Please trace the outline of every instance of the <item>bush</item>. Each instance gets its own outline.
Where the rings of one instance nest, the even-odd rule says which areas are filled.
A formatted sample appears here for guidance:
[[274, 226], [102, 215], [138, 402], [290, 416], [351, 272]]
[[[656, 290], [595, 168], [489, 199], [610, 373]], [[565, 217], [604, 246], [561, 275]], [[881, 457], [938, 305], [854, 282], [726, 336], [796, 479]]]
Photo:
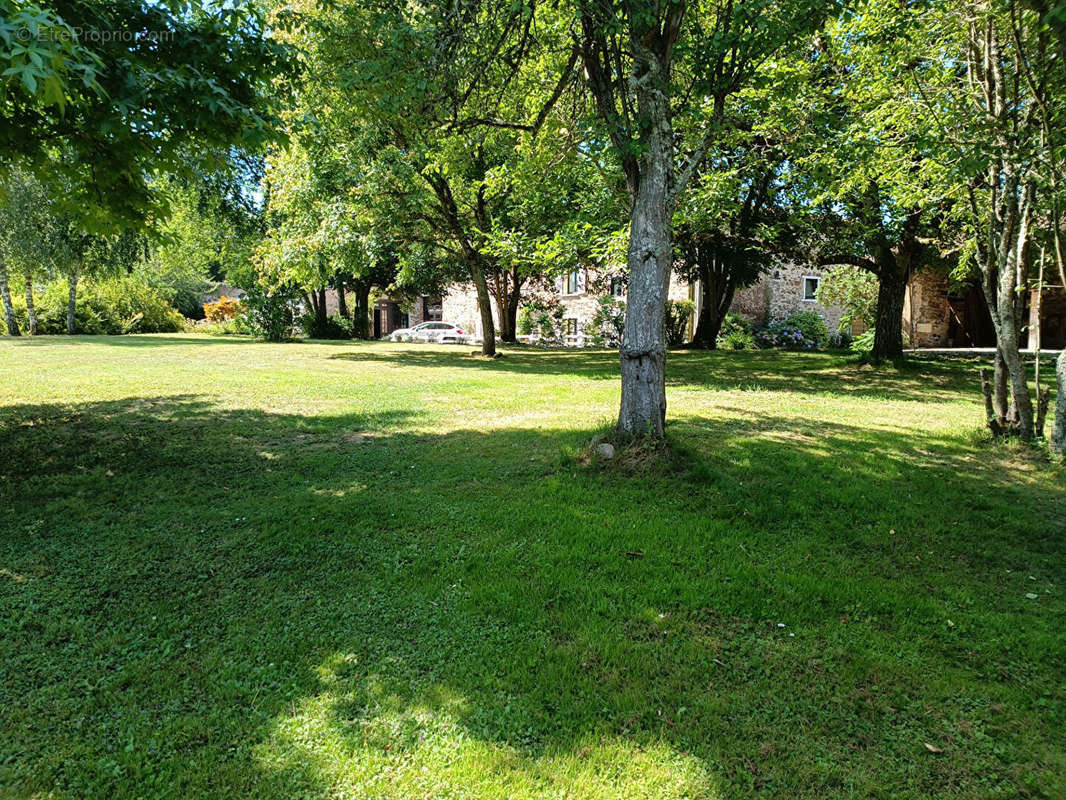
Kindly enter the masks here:
[[242, 311], [241, 302], [236, 299], [222, 294], [215, 303], [204, 303], [203, 306], [204, 317], [208, 320], [214, 322], [220, 322], [236, 318]]
[[752, 323], [736, 312], [729, 312], [724, 316], [719, 332], [719, 336], [728, 336], [734, 334], [735, 332], [752, 333], [753, 329]]
[[856, 336], [851, 343], [849, 348], [851, 352], [863, 355], [867, 355], [872, 352], [874, 342], [875, 332], [872, 328]]
[[535, 335], [542, 341], [548, 343], [556, 343], [561, 342], [561, 322], [564, 311], [557, 297], [553, 296], [545, 297], [534, 296], [527, 299], [520, 311], [517, 323], [517, 333], [524, 335]]
[[716, 342], [718, 348], [726, 350], [752, 350], [757, 349], [758, 345], [754, 336], [751, 323], [735, 312], [729, 312], [723, 320]]
[[[136, 277], [127, 276], [98, 282], [85, 282], [79, 285], [75, 309], [75, 329], [77, 333], [93, 335], [117, 335], [135, 333], [181, 332], [184, 328], [184, 318], [171, 304], [162, 291], [145, 283]], [[38, 321], [38, 332], [42, 334], [63, 334], [67, 332], [66, 324], [69, 284], [65, 280], [50, 283], [34, 297]], [[19, 306], [20, 328], [28, 327], [24, 301]]]
[[839, 330], [830, 333], [829, 342], [828, 346], [832, 349], [848, 349], [851, 345], [853, 341], [853, 337], [849, 330]]
[[186, 330], [190, 332], [204, 333], [212, 335], [248, 335], [254, 332], [249, 321], [248, 314], [242, 311], [236, 318], [215, 322], [206, 319], [198, 320], [186, 319]]
[[270, 291], [256, 285], [248, 293], [245, 300], [246, 310], [245, 316], [252, 332], [268, 341], [279, 342], [292, 340], [294, 332], [294, 314], [293, 307], [297, 294], [294, 290], [286, 288]]
[[618, 347], [621, 343], [624, 330], [625, 312], [625, 303], [612, 296], [604, 296], [599, 299], [597, 310], [591, 321], [589, 328], [590, 332], [589, 337], [591, 345], [601, 347]]
[[806, 311], [794, 313], [784, 320], [785, 324], [799, 329], [805, 338], [813, 342], [815, 349], [825, 348], [829, 342], [829, 330], [824, 318], [816, 312]]
[[666, 312], [666, 333], [668, 346], [676, 347], [682, 345], [685, 339], [688, 320], [695, 310], [695, 303], [686, 300], [678, 301], [667, 301]]
[[747, 331], [736, 329], [724, 335], [719, 336], [716, 341], [718, 349], [740, 351], [757, 349], [758, 347], [755, 337], [752, 333]]
[[754, 336], [759, 347], [768, 348], [780, 348], [792, 350], [813, 350], [817, 349], [816, 341], [807, 337], [802, 329], [786, 322], [776, 322], [758, 331]]
[[298, 318], [297, 324], [305, 336], [312, 339], [352, 339], [352, 324], [350, 320], [335, 314], [327, 316], [324, 320], [311, 313], [305, 313]]

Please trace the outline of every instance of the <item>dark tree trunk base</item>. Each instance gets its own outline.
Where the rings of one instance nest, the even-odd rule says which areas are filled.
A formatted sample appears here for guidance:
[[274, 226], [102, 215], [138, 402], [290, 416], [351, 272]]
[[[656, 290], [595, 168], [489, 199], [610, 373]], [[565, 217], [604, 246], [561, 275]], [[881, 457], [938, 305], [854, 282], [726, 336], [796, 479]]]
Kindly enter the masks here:
[[906, 278], [898, 275], [890, 271], [886, 271], [880, 276], [876, 311], [874, 344], [869, 358], [876, 362], [901, 359], [904, 355], [903, 342], [903, 315], [907, 283]]

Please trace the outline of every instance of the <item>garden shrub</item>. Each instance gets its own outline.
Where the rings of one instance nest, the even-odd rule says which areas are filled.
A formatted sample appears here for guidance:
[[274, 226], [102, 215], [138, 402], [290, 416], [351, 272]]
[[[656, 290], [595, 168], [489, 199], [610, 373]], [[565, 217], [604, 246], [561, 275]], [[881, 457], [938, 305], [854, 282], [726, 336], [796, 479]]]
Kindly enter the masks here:
[[204, 317], [208, 320], [214, 322], [220, 322], [236, 318], [242, 311], [241, 302], [236, 299], [222, 294], [214, 303], [204, 303], [203, 306]]
[[792, 314], [784, 320], [785, 324], [800, 330], [805, 339], [812, 341], [815, 349], [825, 348], [829, 342], [829, 332], [828, 327], [823, 317], [814, 311], [804, 311]]
[[728, 350], [752, 350], [758, 347], [752, 329], [751, 323], [735, 312], [729, 312], [723, 320], [716, 342], [718, 348]]
[[297, 324], [305, 336], [312, 339], [352, 339], [352, 324], [350, 320], [335, 314], [322, 319], [313, 313], [306, 313], [297, 318]]
[[[75, 309], [75, 329], [78, 334], [99, 335], [117, 335], [133, 333], [181, 332], [184, 328], [184, 318], [172, 305], [163, 291], [147, 284], [135, 277], [126, 276], [102, 281], [85, 281], [79, 285]], [[47, 284], [34, 298], [38, 321], [38, 332], [42, 334], [63, 334], [67, 332], [67, 308], [70, 284], [63, 280]], [[18, 306], [20, 327], [28, 327], [24, 299]]]
[[269, 341], [275, 342], [288, 341], [293, 338], [295, 317], [293, 308], [297, 293], [293, 289], [284, 288], [270, 291], [258, 285], [249, 290], [245, 299], [246, 311], [245, 316], [253, 333]]
[[853, 341], [853, 336], [849, 330], [843, 329], [830, 333], [829, 342], [828, 346], [832, 349], [849, 349]]
[[872, 328], [856, 336], [851, 343], [849, 349], [853, 352], [862, 355], [867, 355], [872, 352], [874, 342], [875, 332]]
[[517, 323], [517, 332], [522, 335], [530, 336], [535, 334], [543, 343], [561, 343], [561, 323], [564, 312], [559, 299], [553, 296], [545, 297], [534, 296], [527, 299], [520, 311]]

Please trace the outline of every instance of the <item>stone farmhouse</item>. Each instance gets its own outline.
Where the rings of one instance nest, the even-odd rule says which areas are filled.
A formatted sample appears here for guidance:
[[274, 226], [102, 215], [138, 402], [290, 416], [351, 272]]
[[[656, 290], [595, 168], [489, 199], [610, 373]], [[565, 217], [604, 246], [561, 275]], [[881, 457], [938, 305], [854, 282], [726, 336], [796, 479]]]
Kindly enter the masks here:
[[[992, 323], [978, 287], [952, 291], [947, 277], [920, 271], [908, 283], [903, 322], [905, 338], [915, 348], [994, 348], [995, 338]], [[782, 262], [771, 269], [755, 285], [736, 291], [731, 309], [756, 324], [782, 319], [798, 311], [814, 311], [824, 318], [831, 331], [838, 329], [843, 309], [822, 306], [814, 297], [824, 272], [821, 268]], [[442, 297], [423, 296], [406, 310], [396, 301], [383, 296], [373, 309], [373, 330], [376, 337], [387, 336], [391, 331], [442, 318], [480, 337], [481, 327], [476, 294], [469, 284], [457, 284]], [[561, 338], [566, 345], [581, 346], [589, 342], [590, 325], [602, 296], [608, 293], [623, 301], [626, 295], [624, 279], [580, 269], [532, 291], [555, 294], [563, 310]], [[1056, 287], [1045, 290], [1038, 305], [1035, 289], [1028, 300], [1031, 315], [1028, 329], [1023, 332], [1023, 341], [1031, 348], [1037, 339], [1029, 331], [1039, 331], [1042, 349], [1066, 348], [1066, 292]], [[698, 283], [689, 284], [672, 277], [669, 293], [670, 300], [690, 300], [699, 307], [701, 296]], [[689, 335], [696, 318], [691, 318]]]
[[[838, 307], [824, 307], [817, 302], [814, 295], [822, 275], [822, 269], [782, 264], [767, 273], [760, 282], [736, 293], [731, 309], [757, 324], [776, 319], [782, 319], [798, 311], [813, 311], [824, 317], [831, 330], [836, 330], [843, 310]], [[587, 344], [591, 331], [591, 323], [603, 295], [610, 294], [624, 301], [626, 297], [624, 278], [601, 275], [590, 269], [581, 269], [555, 279], [554, 284], [538, 291], [556, 295], [563, 310], [561, 337], [565, 345], [580, 346]], [[476, 294], [472, 286], [462, 283], [452, 287], [442, 299], [442, 318], [481, 335], [481, 327]], [[675, 275], [671, 277], [669, 292], [670, 300], [688, 300], [696, 304], [696, 312], [689, 321], [688, 335], [692, 334], [701, 301], [700, 284], [681, 281]], [[499, 317], [494, 304], [494, 317]]]

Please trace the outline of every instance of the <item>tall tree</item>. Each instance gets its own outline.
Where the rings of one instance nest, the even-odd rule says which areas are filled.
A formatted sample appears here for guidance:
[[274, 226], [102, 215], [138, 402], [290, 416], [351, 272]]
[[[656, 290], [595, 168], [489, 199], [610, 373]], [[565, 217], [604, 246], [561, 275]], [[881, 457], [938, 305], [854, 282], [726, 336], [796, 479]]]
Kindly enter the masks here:
[[[67, 211], [82, 215], [82, 225], [110, 232], [144, 224], [145, 212], [161, 200], [152, 190], [154, 174], [217, 165], [217, 157], [233, 145], [255, 150], [274, 135], [277, 121], [270, 102], [275, 93], [270, 80], [289, 68], [288, 52], [268, 35], [265, 15], [259, 2], [187, 3], [134, 0], [58, 0], [44, 4], [20, 1], [0, 19], [0, 168], [5, 168], [18, 156], [30, 160], [37, 175], [62, 175], [70, 184], [89, 190], [86, 196], [74, 191]], [[107, 36], [82, 36], [88, 31], [107, 32]], [[95, 207], [82, 214], [86, 197]]]
[[779, 178], [784, 154], [760, 138], [754, 142], [746, 142], [718, 155], [706, 171], [695, 178], [693, 189], [675, 217], [677, 228], [675, 236], [676, 269], [679, 275], [692, 282], [699, 281], [701, 301], [691, 346], [715, 350], [718, 335], [737, 289], [752, 285], [768, 267], [780, 248], [775, 240], [781, 229], [774, 225], [784, 217], [775, 202], [783, 187]]
[[663, 437], [666, 413], [665, 374], [666, 357], [665, 310], [673, 256], [672, 220], [677, 203], [722, 127], [728, 123], [728, 99], [748, 83], [758, 65], [790, 42], [815, 30], [835, 4], [797, 1], [745, 0], [652, 2], [575, 0], [573, 9], [586, 81], [600, 118], [618, 154], [630, 198], [628, 263], [629, 283], [625, 330], [621, 348], [622, 396], [617, 426], [619, 435]]
[[852, 13], [843, 14], [829, 26], [812, 61], [804, 65], [810, 77], [807, 89], [814, 111], [806, 152], [798, 160], [811, 177], [813, 246], [820, 266], [846, 264], [866, 270], [879, 281], [872, 356], [876, 361], [903, 357], [903, 315], [907, 287], [912, 275], [939, 258], [938, 240], [946, 209], [956, 196], [944, 187], [944, 167], [931, 155], [930, 130], [935, 125], [929, 112], [917, 113], [915, 108], [893, 100], [910, 83], [912, 72], [939, 68], [926, 60], [928, 42], [922, 37], [927, 7], [922, 4], [865, 2]]
[[416, 7], [390, 1], [373, 7], [353, 2], [338, 2], [315, 10], [300, 37], [309, 67], [300, 90], [300, 106], [317, 129], [346, 148], [348, 156], [359, 165], [358, 183], [350, 187], [359, 204], [390, 224], [396, 239], [434, 251], [431, 261], [456, 265], [477, 290], [485, 354], [495, 354], [496, 325], [492, 313], [492, 286], [504, 313], [504, 333], [510, 336], [510, 312], [521, 278], [495, 259], [490, 241], [508, 228], [516, 205], [513, 166], [525, 156], [528, 141], [540, 134], [556, 101], [573, 81], [575, 57], [559, 46], [565, 33], [549, 21], [548, 7], [520, 4], [430, 2]]

